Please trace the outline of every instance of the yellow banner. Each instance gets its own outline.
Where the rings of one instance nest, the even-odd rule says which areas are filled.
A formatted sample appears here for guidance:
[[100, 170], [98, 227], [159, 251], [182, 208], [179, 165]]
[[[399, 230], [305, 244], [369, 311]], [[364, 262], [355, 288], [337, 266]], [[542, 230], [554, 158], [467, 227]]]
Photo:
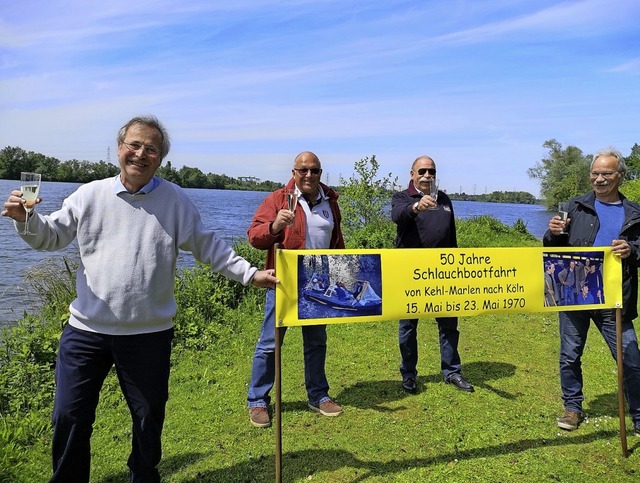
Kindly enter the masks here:
[[276, 286], [276, 319], [278, 326], [295, 326], [332, 323], [363, 322], [426, 317], [453, 316], [470, 316], [487, 313], [564, 311], [599, 308], [616, 308], [622, 306], [621, 262], [608, 247], [586, 248], [535, 248], [387, 249], [371, 250], [276, 250], [276, 274], [282, 282]]

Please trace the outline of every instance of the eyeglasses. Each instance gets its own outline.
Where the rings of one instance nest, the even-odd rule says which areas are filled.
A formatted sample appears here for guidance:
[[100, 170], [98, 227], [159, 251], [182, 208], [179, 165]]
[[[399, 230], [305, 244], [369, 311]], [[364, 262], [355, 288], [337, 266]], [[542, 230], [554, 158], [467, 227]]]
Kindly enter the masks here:
[[422, 176], [426, 173], [431, 174], [429, 175], [435, 176], [436, 174], [436, 168], [419, 168], [417, 171], [417, 173], [421, 176]]
[[611, 171], [609, 172], [590, 172], [590, 177], [596, 179], [600, 176], [601, 176], [606, 179], [612, 178], [612, 177], [619, 172], [615, 171]]
[[148, 156], [158, 156], [160, 153], [160, 149], [152, 145], [145, 145], [138, 142], [127, 143], [123, 141], [122, 143], [129, 151], [134, 152], [138, 152], [142, 147]]
[[311, 172], [311, 174], [316, 175], [320, 174], [322, 170], [320, 169], [322, 168], [293, 168], [294, 171], [303, 176], [307, 175], [307, 173]]

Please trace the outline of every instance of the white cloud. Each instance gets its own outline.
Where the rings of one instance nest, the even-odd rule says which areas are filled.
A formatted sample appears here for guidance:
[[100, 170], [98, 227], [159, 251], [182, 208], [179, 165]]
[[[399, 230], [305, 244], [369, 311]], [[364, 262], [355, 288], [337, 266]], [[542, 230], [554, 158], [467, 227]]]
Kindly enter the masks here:
[[640, 73], [640, 56], [632, 59], [610, 68], [606, 71], [616, 73]]

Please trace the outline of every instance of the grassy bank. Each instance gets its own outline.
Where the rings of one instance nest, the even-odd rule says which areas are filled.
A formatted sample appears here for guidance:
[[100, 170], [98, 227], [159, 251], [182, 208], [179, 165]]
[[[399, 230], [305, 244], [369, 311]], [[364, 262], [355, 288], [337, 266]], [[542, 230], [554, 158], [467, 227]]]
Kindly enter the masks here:
[[[601, 338], [593, 334], [585, 355], [585, 382], [589, 420], [576, 432], [566, 433], [556, 428], [555, 419], [561, 412], [557, 367], [558, 340], [555, 316], [517, 315], [509, 316], [482, 316], [461, 319], [463, 371], [476, 387], [475, 394], [463, 393], [441, 382], [436, 327], [432, 320], [424, 319], [420, 332], [420, 393], [410, 397], [399, 388], [396, 323], [338, 325], [329, 327], [328, 375], [333, 394], [346, 410], [340, 418], [324, 418], [306, 409], [299, 328], [289, 330], [283, 352], [283, 480], [292, 482], [311, 481], [333, 482], [380, 481], [638, 481], [638, 454], [632, 453], [629, 459], [621, 458], [618, 431], [615, 366]], [[266, 482], [275, 480], [275, 429], [258, 430], [249, 425], [245, 403], [253, 346], [259, 326], [259, 314], [241, 321], [241, 329], [210, 351], [177, 351], [174, 356], [161, 474], [167, 482]], [[130, 433], [129, 415], [114, 378], [110, 378], [101, 399], [93, 442], [93, 482], [125, 482]], [[50, 432], [44, 432], [24, 454], [23, 481], [43, 481], [49, 470]], [[629, 437], [631, 451], [639, 447], [640, 439]]]

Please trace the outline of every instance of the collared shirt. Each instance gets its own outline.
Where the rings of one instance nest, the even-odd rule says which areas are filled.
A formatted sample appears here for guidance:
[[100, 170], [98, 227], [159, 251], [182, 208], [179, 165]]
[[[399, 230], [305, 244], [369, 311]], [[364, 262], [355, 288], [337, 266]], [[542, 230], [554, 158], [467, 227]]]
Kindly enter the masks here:
[[311, 202], [306, 200], [296, 185], [296, 191], [299, 196], [299, 205], [304, 210], [306, 219], [305, 249], [318, 249], [329, 248], [331, 241], [331, 237], [334, 226], [333, 216], [328, 198], [320, 185], [318, 196]]
[[425, 192], [424, 194], [419, 188], [414, 185], [416, 184], [413, 184], [413, 186], [417, 192], [420, 196], [425, 196]]
[[126, 189], [121, 180], [120, 173], [116, 177], [114, 187], [114, 191], [116, 195], [125, 192], [134, 195], [139, 195], [148, 194], [158, 187], [161, 181], [160, 179], [154, 176], [148, 183], [135, 193], [131, 193]]

